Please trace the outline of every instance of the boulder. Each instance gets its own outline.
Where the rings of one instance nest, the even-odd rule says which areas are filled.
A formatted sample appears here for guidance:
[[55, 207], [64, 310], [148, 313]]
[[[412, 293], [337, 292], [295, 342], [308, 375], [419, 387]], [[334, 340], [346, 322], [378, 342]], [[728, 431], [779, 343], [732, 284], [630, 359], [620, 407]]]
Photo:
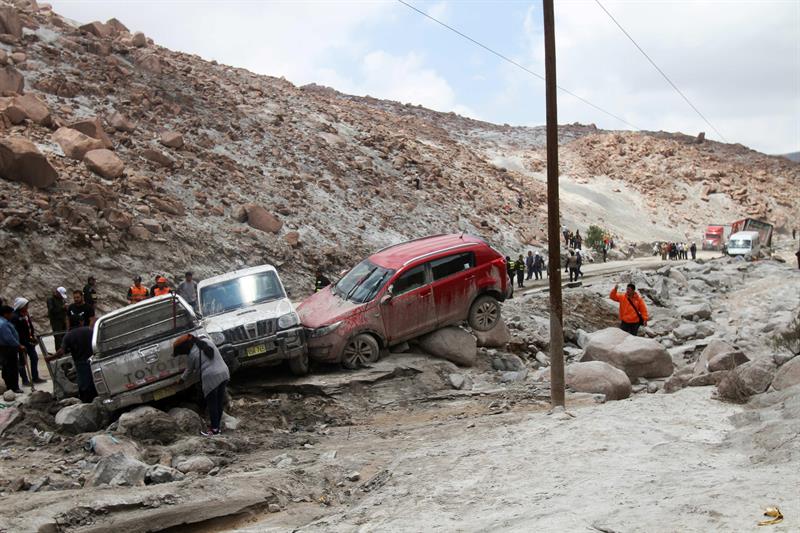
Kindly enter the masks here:
[[713, 371], [715, 372], [705, 373], [691, 377], [685, 385], [691, 387], [700, 386], [705, 386], [716, 385], [724, 378], [728, 371]]
[[592, 333], [581, 361], [604, 361], [625, 372], [631, 380], [641, 377], [650, 378], [666, 377], [672, 375], [673, 365], [671, 357], [665, 348], [655, 340], [632, 336], [620, 329], [611, 327]]
[[49, 108], [46, 103], [34, 95], [29, 94], [13, 97], [4, 111], [4, 114], [8, 117], [12, 124], [19, 124], [28, 119], [37, 124], [47, 126], [51, 125], [51, 114]]
[[44, 188], [52, 186], [56, 181], [57, 173], [46, 158], [32, 142], [20, 137], [9, 137], [0, 139], [0, 176], [11, 181], [21, 182], [33, 187]]
[[150, 466], [145, 475], [145, 484], [159, 484], [182, 480], [185, 477], [183, 473], [176, 469], [160, 464], [155, 464], [157, 465]]
[[[2, 436], [6, 430], [10, 428], [24, 417], [22, 411], [15, 407], [8, 407], [0, 410], [0, 436]], [[12, 391], [5, 391], [13, 393]]]
[[113, 208], [109, 208], [105, 210], [104, 215], [109, 224], [115, 228], [121, 230], [127, 229], [131, 227], [133, 220], [131, 216], [119, 209]]
[[491, 364], [493, 369], [500, 371], [518, 371], [525, 368], [523, 361], [516, 355], [508, 353], [498, 353], [493, 356]]
[[718, 393], [721, 397], [741, 402], [751, 395], [762, 393], [768, 389], [773, 380], [776, 368], [774, 361], [770, 358], [759, 358], [743, 364], [728, 372], [718, 385]]
[[714, 334], [716, 330], [716, 327], [713, 321], [706, 320], [696, 324], [697, 331], [696, 338], [705, 338], [710, 336]]
[[119, 112], [116, 111], [107, 119], [110, 126], [116, 130], [131, 133], [135, 131], [136, 125], [125, 116]]
[[193, 410], [185, 408], [176, 407], [169, 410], [168, 413], [174, 419], [181, 431], [189, 434], [196, 435], [205, 429], [205, 424], [200, 416]]
[[477, 349], [477, 343], [475, 337], [466, 331], [458, 327], [450, 327], [443, 328], [423, 336], [418, 339], [420, 347], [428, 354], [448, 360], [460, 366], [472, 366], [476, 363]]
[[179, 458], [174, 461], [174, 467], [184, 474], [192, 472], [203, 473], [203, 474], [207, 473], [215, 467], [214, 462], [209, 457], [202, 455], [198, 455], [185, 458]]
[[676, 338], [677, 339], [682, 341], [694, 338], [697, 334], [697, 326], [692, 323], [683, 323], [673, 330], [673, 333]]
[[88, 33], [95, 36], [95, 37], [102, 38], [110, 37], [112, 33], [112, 28], [108, 26], [108, 25], [98, 21], [94, 21], [80, 26], [79, 29], [84, 32]]
[[7, 93], [13, 93], [22, 94], [24, 91], [24, 77], [17, 69], [10, 65], [0, 68], [0, 95]]
[[42, 410], [46, 409], [55, 401], [52, 393], [44, 390], [35, 390], [30, 393], [26, 401], [26, 405], [34, 409]]
[[113, 144], [111, 140], [105, 132], [99, 119], [95, 117], [93, 118], [85, 119], [69, 124], [69, 127], [78, 131], [90, 137], [98, 140], [102, 142], [102, 147], [110, 149], [113, 148]]
[[777, 371], [772, 382], [772, 387], [777, 390], [783, 390], [798, 384], [800, 384], [800, 357], [795, 357], [781, 366]]
[[141, 406], [121, 415], [118, 422], [118, 432], [140, 441], [152, 441], [164, 444], [173, 442], [179, 435], [180, 429], [175, 419], [162, 411], [150, 406]]
[[110, 423], [110, 415], [102, 406], [97, 399], [91, 403], [81, 403], [65, 407], [59, 410], [55, 417], [55, 422], [59, 429], [67, 433], [74, 434], [93, 432], [99, 431]]
[[147, 40], [145, 34], [141, 32], [137, 32], [133, 34], [132, 41], [132, 45], [138, 48], [142, 48], [147, 46]]
[[87, 152], [104, 148], [102, 142], [74, 129], [66, 127], [60, 127], [53, 135], [53, 140], [60, 146], [67, 157], [82, 161]]
[[172, 131], [165, 131], [161, 133], [159, 141], [162, 145], [175, 149], [181, 148], [184, 144], [184, 140], [182, 134]]
[[505, 348], [507, 344], [511, 339], [511, 335], [502, 317], [493, 328], [487, 331], [481, 331], [473, 330], [472, 333], [476, 338], [478, 347], [497, 348]]
[[141, 460], [142, 456], [142, 451], [136, 443], [118, 436], [114, 436], [110, 434], [100, 434], [92, 437], [87, 443], [85, 447], [99, 457], [104, 457], [112, 455], [116, 453], [121, 453], [126, 456], [134, 459]]
[[468, 375], [456, 373], [450, 373], [448, 376], [448, 381], [450, 385], [453, 389], [460, 390], [471, 390], [473, 386], [473, 381]]
[[[623, 371], [605, 362], [599, 361], [590, 361], [568, 364], [565, 369], [565, 379], [566, 385], [575, 391], [579, 392], [605, 394], [607, 400], [618, 400], [627, 398], [631, 395], [632, 387], [630, 379]], [[547, 368], [541, 376], [546, 380], [550, 379], [550, 368]]]
[[731, 370], [736, 367], [748, 362], [749, 358], [740, 350], [733, 350], [727, 352], [719, 353], [713, 356], [708, 362], [708, 370], [711, 372], [715, 372], [727, 370]]
[[695, 376], [709, 371], [708, 366], [709, 361], [718, 355], [735, 351], [734, 347], [728, 343], [718, 339], [714, 339], [704, 348], [695, 364], [693, 372]]
[[221, 425], [223, 429], [234, 431], [238, 428], [241, 423], [239, 419], [223, 411], [221, 418]]
[[129, 30], [122, 22], [115, 18], [110, 18], [112, 19], [107, 20], [105, 24], [110, 31], [112, 35], [129, 34], [130, 32]]
[[160, 75], [162, 72], [162, 68], [161, 63], [158, 57], [154, 54], [150, 53], [151, 54], [146, 54], [140, 57], [136, 62], [137, 67], [146, 72], [156, 75]]
[[272, 214], [268, 212], [265, 208], [255, 204], [249, 204], [245, 206], [247, 217], [247, 223], [252, 227], [258, 230], [269, 233], [278, 233], [284, 224]]
[[710, 305], [703, 301], [702, 303], [686, 305], [679, 308], [678, 313], [682, 319], [693, 320], [695, 316], [701, 319], [710, 319], [712, 311]]
[[119, 177], [123, 174], [125, 166], [121, 159], [113, 152], [107, 149], [95, 149], [86, 153], [83, 159], [87, 167], [92, 171], [105, 178], [115, 178]]
[[799, 357], [796, 354], [783, 352], [780, 352], [773, 355], [773, 359], [777, 366], [783, 365], [787, 363], [796, 357]]
[[172, 158], [160, 151], [152, 148], [144, 148], [140, 153], [141, 156], [147, 160], [155, 163], [163, 167], [171, 168], [175, 165], [175, 161]]
[[684, 287], [687, 285], [688, 281], [685, 275], [679, 271], [671, 268], [668, 275], [669, 279], [676, 283], [679, 286]]
[[22, 29], [23, 28], [22, 23], [15, 8], [8, 6], [2, 6], [0, 9], [0, 34], [6, 34], [14, 36], [17, 39], [22, 39], [23, 34]]
[[126, 456], [124, 453], [118, 452], [102, 458], [96, 465], [85, 481], [84, 487], [97, 487], [102, 485], [119, 486], [143, 486], [145, 483], [145, 477], [149, 468], [148, 465], [136, 459]]
[[300, 233], [296, 231], [290, 231], [284, 235], [284, 240], [289, 246], [293, 248], [297, 248], [300, 244]]

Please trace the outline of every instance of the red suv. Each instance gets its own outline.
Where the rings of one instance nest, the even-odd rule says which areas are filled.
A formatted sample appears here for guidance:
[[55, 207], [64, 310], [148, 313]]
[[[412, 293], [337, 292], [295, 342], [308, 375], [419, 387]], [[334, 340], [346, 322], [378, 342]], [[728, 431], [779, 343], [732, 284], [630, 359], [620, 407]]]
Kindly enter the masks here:
[[360, 263], [336, 283], [309, 297], [298, 306], [297, 311], [306, 330], [309, 355], [314, 359], [326, 362], [341, 362], [346, 368], [354, 368], [378, 361], [382, 349], [430, 332], [442, 327], [467, 321], [473, 329], [483, 331], [493, 328], [500, 318], [500, 303], [505, 298], [508, 281], [504, 257], [479, 238], [457, 234], [426, 237], [385, 248]]

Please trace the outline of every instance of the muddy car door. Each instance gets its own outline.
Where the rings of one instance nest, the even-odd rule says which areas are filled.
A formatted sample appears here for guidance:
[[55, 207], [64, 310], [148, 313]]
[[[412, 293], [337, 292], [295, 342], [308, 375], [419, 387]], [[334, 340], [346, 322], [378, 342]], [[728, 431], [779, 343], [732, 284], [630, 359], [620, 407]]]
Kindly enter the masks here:
[[387, 339], [390, 343], [399, 342], [409, 339], [429, 331], [435, 327], [436, 319], [436, 312], [427, 264], [421, 264], [400, 272], [391, 283], [391, 293], [386, 292], [380, 299], [380, 311]]
[[442, 326], [456, 323], [466, 318], [471, 303], [477, 293], [477, 285], [475, 263], [475, 254], [471, 252], [462, 252], [431, 261], [432, 285], [437, 317], [437, 326]]
[[[96, 324], [94, 334], [94, 355], [92, 359], [92, 371], [95, 384], [99, 394], [104, 397], [110, 397], [139, 389], [182, 373], [186, 366], [186, 357], [173, 357], [173, 341], [180, 335], [194, 331], [200, 326], [196, 318], [177, 298], [165, 298], [141, 303], [103, 317]], [[162, 391], [153, 391], [152, 395], [155, 400], [174, 394], [176, 390], [166, 389]]]

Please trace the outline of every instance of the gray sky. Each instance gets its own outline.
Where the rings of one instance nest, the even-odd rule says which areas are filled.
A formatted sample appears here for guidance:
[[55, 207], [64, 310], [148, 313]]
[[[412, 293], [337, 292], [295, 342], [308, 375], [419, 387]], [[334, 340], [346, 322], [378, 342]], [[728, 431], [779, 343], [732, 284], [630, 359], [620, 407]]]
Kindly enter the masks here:
[[[56, 12], [82, 22], [118, 17], [132, 30], [142, 30], [161, 45], [268, 75], [283, 76], [297, 84], [320, 83], [348, 93], [410, 102], [498, 123], [537, 125], [544, 123], [544, 83], [502, 61], [394, 1], [332, 1], [52, 0]], [[600, 1], [727, 139], [769, 153], [800, 151], [800, 0]], [[639, 53], [593, 0], [556, 0], [558, 83], [642, 129], [678, 131], [693, 135], [704, 130], [709, 138], [721, 141]], [[540, 1], [417, 0], [413, 4], [536, 72], [544, 74]], [[559, 97], [559, 122], [594, 123], [606, 129], [628, 129], [625, 125], [564, 94]]]

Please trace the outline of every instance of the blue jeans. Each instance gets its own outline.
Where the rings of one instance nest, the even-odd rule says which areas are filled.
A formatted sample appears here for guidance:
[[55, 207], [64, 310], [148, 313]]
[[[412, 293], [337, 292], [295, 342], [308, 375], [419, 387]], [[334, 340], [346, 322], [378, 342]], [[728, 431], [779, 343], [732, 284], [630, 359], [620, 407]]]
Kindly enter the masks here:
[[92, 376], [91, 367], [89, 361], [74, 361], [73, 359], [76, 370], [76, 378], [79, 391], [79, 397], [83, 403], [90, 403], [97, 395]]
[[[30, 363], [31, 378], [35, 381], [39, 379], [38, 370], [38, 354], [34, 345], [26, 345], [25, 347]], [[28, 384], [28, 378], [25, 366], [25, 354], [19, 351], [19, 374], [24, 384]]]

